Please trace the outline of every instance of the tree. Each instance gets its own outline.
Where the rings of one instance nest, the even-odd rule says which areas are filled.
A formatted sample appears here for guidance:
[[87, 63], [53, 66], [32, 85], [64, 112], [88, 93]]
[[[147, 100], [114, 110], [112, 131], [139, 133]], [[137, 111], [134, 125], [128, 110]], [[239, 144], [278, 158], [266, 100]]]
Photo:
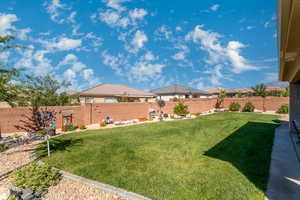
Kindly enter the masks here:
[[[20, 87], [14, 83], [18, 77], [19, 77], [20, 73], [19, 71], [13, 68], [7, 68], [9, 64], [5, 63], [0, 63], [0, 101], [2, 101], [6, 102], [10, 105], [12, 106], [16, 106], [20, 92]], [[22, 48], [22, 46], [18, 45], [12, 45], [6, 44], [15, 38], [12, 36], [5, 36], [1, 37], [0, 35], [0, 53], [1, 53], [10, 49], [15, 48]]]
[[267, 88], [266, 85], [262, 84], [259, 84], [252, 88], [253, 92], [254, 92], [254, 96], [259, 96], [263, 98], [263, 111], [265, 111], [265, 99], [268, 93], [266, 89]]
[[220, 108], [222, 103], [223, 103], [223, 102], [227, 95], [225, 90], [221, 90], [219, 94], [217, 99], [216, 108]]
[[165, 101], [161, 99], [158, 99], [160, 100], [156, 100], [158, 101], [156, 102], [159, 108], [159, 115], [161, 121], [162, 119], [162, 109], [165, 105]]
[[26, 76], [26, 80], [24, 82], [23, 92], [25, 101], [26, 102], [28, 106], [36, 107], [45, 106], [62, 106], [71, 105], [73, 104], [73, 100], [77, 98], [76, 96], [70, 96], [65, 93], [66, 92], [59, 93], [59, 91], [65, 89], [63, 88], [67, 88], [70, 84], [65, 82], [60, 82], [51, 78], [48, 74], [47, 76], [38, 76], [36, 77]]

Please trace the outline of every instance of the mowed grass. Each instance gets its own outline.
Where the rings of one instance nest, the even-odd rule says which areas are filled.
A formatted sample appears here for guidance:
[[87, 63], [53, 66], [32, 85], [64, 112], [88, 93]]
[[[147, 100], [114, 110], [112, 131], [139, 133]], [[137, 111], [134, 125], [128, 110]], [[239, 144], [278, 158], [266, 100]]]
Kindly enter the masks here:
[[220, 113], [201, 117], [194, 119], [177, 121], [146, 124], [102, 130], [89, 131], [64, 135], [51, 141], [54, 151], [49, 159], [44, 156], [43, 160], [54, 166], [78, 175], [138, 193], [153, 199], [172, 200], [251, 200], [258, 199], [263, 200], [264, 192], [266, 188], [272, 146], [273, 142], [274, 130], [278, 125], [276, 116], [270, 115], [235, 113]]

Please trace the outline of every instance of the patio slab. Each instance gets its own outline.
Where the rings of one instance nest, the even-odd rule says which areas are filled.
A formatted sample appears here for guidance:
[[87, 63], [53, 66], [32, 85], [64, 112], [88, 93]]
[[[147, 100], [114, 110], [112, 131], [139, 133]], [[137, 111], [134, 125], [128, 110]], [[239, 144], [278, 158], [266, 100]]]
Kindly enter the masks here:
[[282, 199], [291, 200], [299, 200], [300, 196], [300, 163], [299, 156], [296, 150], [300, 144], [295, 144], [295, 134], [290, 132], [288, 126], [288, 121], [282, 121], [282, 125], [276, 129], [272, 153], [271, 158], [271, 162], [269, 178], [267, 189], [265, 197], [265, 200], [284, 200]]

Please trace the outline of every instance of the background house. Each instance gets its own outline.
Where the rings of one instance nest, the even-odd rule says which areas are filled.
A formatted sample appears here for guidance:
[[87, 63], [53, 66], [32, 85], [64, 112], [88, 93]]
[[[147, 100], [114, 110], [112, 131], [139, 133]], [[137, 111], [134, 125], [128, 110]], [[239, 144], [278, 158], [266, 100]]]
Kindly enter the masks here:
[[129, 86], [118, 84], [101, 84], [91, 88], [82, 91], [78, 93], [80, 99], [80, 103], [101, 103], [106, 102], [110, 103], [115, 102], [151, 102], [155, 101], [155, 94], [148, 92], [129, 87]]
[[209, 98], [210, 96], [210, 94], [208, 92], [201, 90], [196, 89], [189, 87], [177, 84], [175, 84], [167, 87], [161, 88], [156, 89], [151, 91], [152, 93], [156, 94], [158, 99], [161, 99], [165, 101], [168, 101], [174, 98], [184, 98], [182, 99], [189, 98]]

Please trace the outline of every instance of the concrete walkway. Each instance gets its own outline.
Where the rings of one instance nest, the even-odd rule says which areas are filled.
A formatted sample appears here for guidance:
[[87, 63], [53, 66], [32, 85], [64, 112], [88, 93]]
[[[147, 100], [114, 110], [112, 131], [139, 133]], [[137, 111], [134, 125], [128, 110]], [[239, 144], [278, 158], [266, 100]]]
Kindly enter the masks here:
[[295, 144], [295, 134], [289, 132], [288, 121], [282, 121], [282, 125], [276, 129], [274, 143], [271, 158], [271, 162], [269, 178], [266, 194], [265, 200], [300, 200], [300, 161], [296, 149], [299, 148], [300, 144]]

